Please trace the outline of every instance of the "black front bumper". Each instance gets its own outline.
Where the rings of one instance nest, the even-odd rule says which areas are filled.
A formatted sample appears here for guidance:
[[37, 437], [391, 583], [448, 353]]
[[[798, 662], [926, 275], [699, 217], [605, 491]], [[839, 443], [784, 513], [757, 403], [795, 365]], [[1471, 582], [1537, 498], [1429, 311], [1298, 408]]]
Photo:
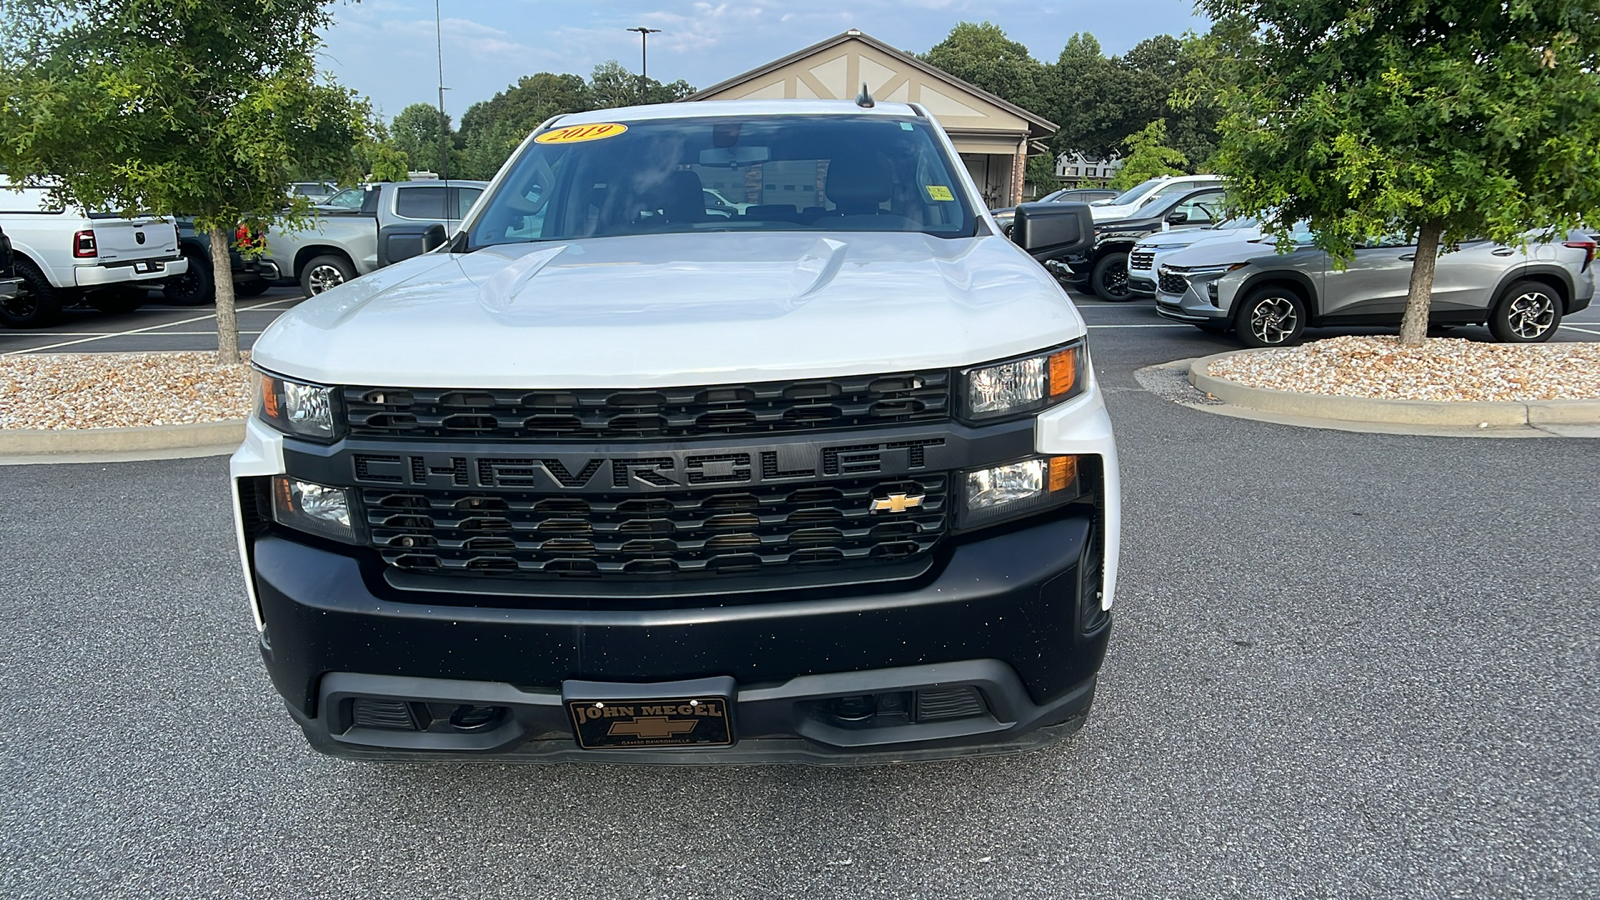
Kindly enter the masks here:
[[[1078, 727], [1089, 708], [1109, 632], [1109, 615], [1099, 611], [1099, 553], [1092, 515], [1072, 510], [1004, 533], [955, 545], [925, 577], [906, 582], [767, 592], [757, 599], [708, 596], [662, 603], [618, 598], [540, 603], [539, 598], [495, 598], [495, 605], [468, 605], [474, 598], [396, 590], [385, 582], [381, 564], [272, 534], [254, 540], [251, 554], [265, 628], [262, 651], [275, 685], [315, 748], [356, 758], [580, 760], [644, 763], [893, 761], [990, 753], [1036, 746]], [[577, 681], [627, 686], [644, 696], [671, 696], [676, 682], [715, 679], [726, 686], [737, 744], [719, 749], [662, 748], [594, 751], [578, 749], [562, 703], [563, 689]], [[936, 721], [886, 722], [882, 727], [829, 719], [831, 698], [971, 686], [982, 699], [980, 714]], [[404, 731], [355, 726], [343, 710], [353, 696], [495, 706], [505, 715], [491, 731]]]

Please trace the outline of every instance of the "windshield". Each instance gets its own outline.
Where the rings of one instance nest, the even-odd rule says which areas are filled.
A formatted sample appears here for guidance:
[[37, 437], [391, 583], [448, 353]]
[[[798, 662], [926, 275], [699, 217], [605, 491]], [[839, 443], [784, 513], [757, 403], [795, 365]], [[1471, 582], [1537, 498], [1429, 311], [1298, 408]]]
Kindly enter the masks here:
[[868, 116], [715, 117], [573, 126], [541, 133], [517, 158], [468, 231], [469, 249], [504, 243], [640, 234], [718, 231], [877, 231], [918, 232], [948, 237], [973, 235], [976, 221], [953, 170], [926, 119]]
[[365, 192], [364, 188], [351, 188], [340, 191], [324, 201], [320, 205], [352, 210], [359, 210], [362, 204]]
[[1106, 205], [1127, 205], [1135, 202], [1161, 181], [1161, 179], [1151, 179], [1106, 202]]

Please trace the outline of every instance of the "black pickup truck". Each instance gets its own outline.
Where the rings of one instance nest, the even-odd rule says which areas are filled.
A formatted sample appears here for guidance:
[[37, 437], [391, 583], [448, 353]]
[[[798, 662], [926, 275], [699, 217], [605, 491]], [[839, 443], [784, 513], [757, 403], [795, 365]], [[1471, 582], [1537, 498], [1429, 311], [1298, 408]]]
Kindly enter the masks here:
[[1128, 257], [1135, 243], [1142, 238], [1165, 228], [1203, 226], [1222, 220], [1226, 215], [1224, 208], [1224, 188], [1213, 186], [1160, 198], [1142, 207], [1126, 219], [1096, 222], [1094, 245], [1087, 255], [1065, 260], [1072, 273], [1068, 278], [1076, 287], [1089, 289], [1103, 300], [1117, 302], [1130, 300], [1135, 297], [1128, 284]]
[[[196, 230], [193, 218], [181, 217], [177, 219], [181, 255], [189, 262], [186, 272], [163, 283], [163, 294], [169, 302], [182, 305], [205, 305], [215, 301], [215, 286], [208, 236]], [[246, 225], [241, 225], [229, 250], [235, 294], [240, 297], [254, 297], [266, 291], [277, 277], [276, 268], [240, 254], [237, 241], [251, 237]]]

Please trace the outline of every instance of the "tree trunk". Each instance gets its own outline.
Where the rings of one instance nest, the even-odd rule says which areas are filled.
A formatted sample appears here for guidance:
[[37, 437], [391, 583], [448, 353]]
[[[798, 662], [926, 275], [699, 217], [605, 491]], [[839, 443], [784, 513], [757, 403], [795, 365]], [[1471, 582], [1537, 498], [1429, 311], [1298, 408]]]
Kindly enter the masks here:
[[235, 297], [230, 256], [233, 234], [213, 225], [207, 232], [215, 286], [215, 300], [219, 362], [225, 364], [240, 363], [238, 327], [235, 311]]
[[1400, 343], [1404, 346], [1421, 346], [1427, 336], [1431, 295], [1443, 226], [1443, 221], [1436, 220], [1424, 223], [1419, 232], [1410, 280], [1406, 306], [1401, 326]]

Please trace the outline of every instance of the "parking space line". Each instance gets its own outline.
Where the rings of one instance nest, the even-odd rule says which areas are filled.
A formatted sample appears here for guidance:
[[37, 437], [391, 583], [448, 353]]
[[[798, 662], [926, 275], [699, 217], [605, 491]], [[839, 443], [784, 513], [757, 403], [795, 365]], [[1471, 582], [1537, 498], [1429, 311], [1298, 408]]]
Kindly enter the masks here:
[[1596, 330], [1576, 327], [1571, 325], [1564, 324], [1559, 327], [1563, 329], [1581, 332], [1587, 334], [1600, 335], [1600, 330]]
[[[9, 351], [0, 354], [4, 356], [32, 353], [117, 337], [138, 335], [159, 329], [188, 324], [215, 318], [216, 312], [173, 322], [163, 323], [142, 328], [87, 337], [78, 340], [68, 341], [36, 347]], [[284, 302], [289, 300], [277, 300], [240, 308], [235, 311], [240, 312], [254, 310]], [[288, 298], [292, 300], [298, 300], [303, 298]], [[214, 331], [206, 333], [215, 335]]]

